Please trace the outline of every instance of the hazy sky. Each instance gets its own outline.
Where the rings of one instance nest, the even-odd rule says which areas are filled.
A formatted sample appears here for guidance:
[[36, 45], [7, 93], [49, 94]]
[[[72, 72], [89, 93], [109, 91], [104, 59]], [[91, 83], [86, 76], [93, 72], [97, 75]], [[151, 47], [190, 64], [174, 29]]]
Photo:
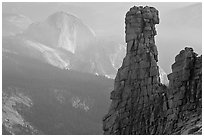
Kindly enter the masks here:
[[[69, 13], [73, 14], [80, 18], [84, 23], [88, 25], [94, 29], [96, 33], [109, 32], [106, 30], [111, 30], [108, 27], [112, 28], [113, 27], [117, 29], [123, 30], [124, 28], [124, 18], [126, 13], [130, 8], [131, 7], [135, 5], [141, 5], [145, 6], [147, 5], [156, 7], [160, 12], [160, 18], [168, 12], [183, 7], [194, 4], [195, 3], [166, 3], [168, 2], [160, 3], [129, 3], [119, 2], [115, 3], [111, 2], [107, 3], [108, 2], [100, 3], [99, 2], [93, 3], [89, 2], [81, 3], [82, 2], [74, 3], [75, 2], [71, 3], [72, 2], [66, 3], [43, 3], [45, 2], [39, 3], [33, 3], [29, 2], [31, 3], [3, 3], [3, 12], [9, 12], [22, 14], [27, 16], [33, 20], [34, 21], [39, 21], [43, 20], [53, 13], [59, 11], [65, 11]], [[106, 28], [108, 29], [104, 29], [104, 27]]]
[[[201, 24], [202, 11], [196, 7], [194, 8], [195, 3], [180, 3], [176, 2], [172, 3], [124, 3], [120, 2], [116, 3], [92, 3], [88, 2], [84, 3], [67, 3], [3, 3], [2, 9], [3, 13], [10, 12], [24, 15], [28, 17], [35, 22], [36, 21], [41, 21], [45, 20], [48, 16], [58, 11], [65, 11], [69, 13], [73, 14], [82, 20], [86, 24], [92, 28], [95, 32], [97, 36], [105, 36], [111, 39], [115, 36], [119, 43], [124, 43], [124, 20], [126, 12], [134, 5], [140, 6], [138, 5], [146, 6], [146, 5], [155, 7], [159, 10], [160, 24], [156, 26], [158, 34], [156, 37], [156, 44], [158, 48], [159, 54], [159, 63], [162, 68], [168, 73], [170, 72], [170, 65], [174, 62], [174, 58], [179, 52], [182, 49], [186, 46], [192, 46], [200, 55], [202, 50], [201, 46], [202, 42], [202, 36], [201, 38], [202, 30]], [[191, 13], [195, 10], [196, 13]], [[201, 7], [201, 2], [199, 7]], [[192, 15], [189, 15], [190, 12]]]

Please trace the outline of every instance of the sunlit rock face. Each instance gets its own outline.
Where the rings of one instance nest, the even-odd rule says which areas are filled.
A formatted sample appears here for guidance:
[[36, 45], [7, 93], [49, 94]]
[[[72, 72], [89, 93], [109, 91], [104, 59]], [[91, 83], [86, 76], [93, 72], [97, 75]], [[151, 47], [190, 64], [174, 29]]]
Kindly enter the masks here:
[[82, 49], [86, 47], [93, 38], [94, 34], [90, 28], [84, 24], [81, 20], [74, 16], [70, 14], [63, 12], [58, 12], [48, 17], [44, 22], [34, 23], [33, 23], [25, 33], [26, 36], [31, 39], [37, 41], [54, 48], [61, 48], [66, 50], [72, 53], [75, 53], [77, 49]]
[[118, 69], [122, 64], [122, 59], [124, 58], [126, 49], [124, 45], [118, 44], [120, 45], [115, 45], [118, 47], [113, 50], [112, 49], [112, 54], [111, 52], [109, 56], [112, 66], [116, 69]]
[[104, 134], [138, 134], [136, 135], [146, 134], [201, 134], [202, 125], [201, 116], [202, 107], [201, 106], [201, 90], [202, 62], [201, 57], [197, 57], [196, 53], [194, 53], [192, 48], [186, 48], [179, 53], [175, 58], [175, 62], [172, 66], [172, 73], [168, 75], [169, 83], [169, 88], [163, 84], [160, 79], [166, 77], [164, 73], [157, 64], [158, 60], [158, 53], [154, 37], [156, 34], [155, 24], [159, 24], [158, 10], [152, 7], [138, 7], [134, 6], [127, 12], [125, 20], [126, 28], [125, 32], [126, 36], [127, 49], [125, 59], [124, 57], [122, 65], [119, 69], [115, 78], [114, 89], [111, 93], [110, 98], [112, 101], [108, 112], [103, 119], [103, 126]]
[[49, 64], [58, 68], [63, 69], [69, 69], [70, 67], [70, 54], [61, 50], [55, 49], [41, 43], [16, 36], [17, 37], [11, 36], [13, 37], [5, 37], [3, 40], [2, 44], [3, 52], [2, 51], [3, 56], [7, 55], [7, 53], [11, 53], [8, 55], [13, 55], [11, 54], [22, 56], [26, 58], [31, 58], [36, 59], [47, 64]]
[[58, 67], [62, 69], [69, 69], [70, 65], [70, 63], [68, 59], [70, 58], [66, 57], [68, 58], [63, 58], [63, 56], [66, 56], [62, 53], [64, 52], [61, 52], [55, 49], [49, 47], [40, 43], [31, 41], [29, 40], [24, 40], [25, 44], [29, 47], [29, 50], [36, 50], [40, 52], [42, 56], [39, 56], [42, 58], [38, 58], [38, 56], [35, 56], [35, 58], [41, 59], [43, 58], [45, 62], [50, 64], [56, 67]]
[[169, 85], [169, 80], [168, 80], [166, 72], [159, 66], [159, 72], [160, 82], [163, 84], [167, 86]]

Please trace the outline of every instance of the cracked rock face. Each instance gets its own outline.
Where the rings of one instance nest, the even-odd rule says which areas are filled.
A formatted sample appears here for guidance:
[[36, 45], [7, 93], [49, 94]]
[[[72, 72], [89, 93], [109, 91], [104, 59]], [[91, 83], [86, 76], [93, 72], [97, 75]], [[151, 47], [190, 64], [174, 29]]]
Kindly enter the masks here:
[[[118, 70], [115, 80], [114, 89], [111, 93], [110, 98], [112, 101], [108, 114], [103, 119], [103, 126], [104, 134], [182, 134], [186, 134], [186, 121], [182, 119], [185, 111], [186, 116], [191, 113], [185, 109], [191, 106], [192, 110], [195, 110], [197, 115], [193, 117], [199, 118], [190, 123], [194, 126], [196, 120], [201, 122], [201, 113], [197, 113], [202, 110], [201, 107], [201, 75], [202, 71], [201, 67], [201, 58], [196, 55], [191, 48], [186, 48], [180, 52], [180, 54], [176, 56], [176, 61], [172, 66], [173, 73], [168, 76], [170, 83], [168, 88], [161, 84], [159, 76], [159, 69], [157, 64], [158, 60], [158, 54], [154, 36], [156, 35], [155, 24], [159, 24], [158, 10], [152, 7], [134, 7], [127, 12], [125, 20], [126, 28], [126, 34], [127, 52], [122, 65]], [[198, 131], [199, 133], [200, 127], [196, 125], [196, 130], [191, 126], [187, 128], [193, 133]]]
[[[170, 134], [173, 132], [175, 134], [202, 134], [201, 130], [202, 128], [202, 73], [202, 56], [198, 57], [196, 53], [194, 53], [192, 48], [190, 48], [186, 47], [184, 50], [180, 51], [180, 52], [175, 58], [175, 62], [172, 66], [172, 73], [168, 75], [168, 78], [170, 82], [169, 85], [168, 93], [167, 91], [168, 97], [167, 95], [168, 101], [172, 101], [172, 105], [169, 105], [169, 111], [174, 112], [167, 115], [167, 125], [166, 123], [167, 130], [165, 130], [165, 133]], [[168, 129], [168, 128], [172, 129], [172, 131]]]

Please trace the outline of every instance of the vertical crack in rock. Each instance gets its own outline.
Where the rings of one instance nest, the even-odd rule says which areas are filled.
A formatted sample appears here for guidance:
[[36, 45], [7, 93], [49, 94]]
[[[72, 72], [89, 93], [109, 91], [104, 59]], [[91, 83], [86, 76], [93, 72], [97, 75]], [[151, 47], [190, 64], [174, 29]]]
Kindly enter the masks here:
[[[104, 134], [186, 134], [194, 132], [201, 132], [199, 125], [194, 129], [186, 125], [186, 123], [184, 115], [188, 115], [188, 118], [196, 117], [192, 125], [195, 125], [196, 121], [201, 121], [201, 93], [202, 81], [201, 83], [202, 64], [201, 57], [197, 57], [196, 53], [193, 52], [192, 48], [186, 48], [180, 52], [180, 54], [176, 56], [175, 62], [172, 66], [173, 71], [168, 76], [170, 83], [168, 88], [160, 83], [159, 73], [159, 69], [157, 65], [158, 59], [158, 54], [154, 38], [156, 34], [155, 24], [159, 24], [158, 10], [152, 7], [144, 7], [140, 6], [138, 7], [134, 6], [127, 12], [125, 20], [125, 31], [126, 35], [127, 51], [121, 67], [118, 70], [115, 80], [114, 89], [111, 93], [110, 99], [112, 100], [108, 114], [103, 119], [103, 126]], [[186, 133], [188, 128], [190, 132]], [[196, 110], [196, 114], [192, 113]]]

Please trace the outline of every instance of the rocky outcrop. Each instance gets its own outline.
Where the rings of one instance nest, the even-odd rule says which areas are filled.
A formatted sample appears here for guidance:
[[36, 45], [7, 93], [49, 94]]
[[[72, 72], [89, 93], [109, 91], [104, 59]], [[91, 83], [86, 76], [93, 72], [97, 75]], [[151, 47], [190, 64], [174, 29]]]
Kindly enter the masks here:
[[175, 62], [172, 66], [172, 73], [168, 75], [168, 78], [170, 82], [169, 88], [167, 94], [169, 109], [167, 110], [172, 112], [167, 115], [167, 128], [173, 129], [171, 130], [166, 130], [166, 133], [171, 134], [169, 133], [175, 132], [175, 134], [191, 134], [195, 132], [197, 132], [194, 134], [200, 133], [201, 135], [201, 129], [202, 125], [201, 121], [202, 113], [202, 57], [197, 57], [197, 54], [193, 52], [193, 48], [187, 48], [186, 46], [185, 50], [182, 50], [175, 58]]
[[156, 34], [155, 25], [159, 23], [158, 11], [152, 7], [134, 7], [127, 12], [125, 21], [126, 27], [126, 34], [127, 52], [122, 65], [119, 69], [115, 81], [114, 89], [111, 93], [111, 97], [112, 102], [108, 114], [103, 119], [103, 126], [104, 134], [201, 134], [201, 110], [202, 112], [201, 103], [201, 78], [202, 68], [201, 57], [197, 57], [196, 53], [194, 53], [192, 48], [186, 48], [180, 52], [181, 53], [175, 57], [175, 62], [172, 66], [172, 73], [168, 75], [169, 82], [169, 87], [167, 87], [160, 82], [159, 73], [159, 69], [157, 64], [158, 60], [158, 54], [154, 38]]

